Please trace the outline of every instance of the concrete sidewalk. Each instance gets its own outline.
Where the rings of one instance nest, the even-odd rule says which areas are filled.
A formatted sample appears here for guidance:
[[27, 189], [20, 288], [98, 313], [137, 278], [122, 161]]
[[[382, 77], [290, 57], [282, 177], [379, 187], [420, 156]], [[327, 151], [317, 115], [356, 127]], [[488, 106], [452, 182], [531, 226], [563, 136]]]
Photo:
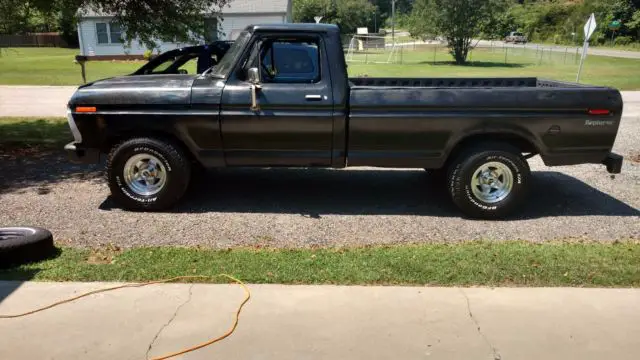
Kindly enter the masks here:
[[[640, 289], [497, 288], [361, 287], [251, 285], [252, 298], [242, 314], [237, 332], [223, 342], [182, 357], [186, 359], [526, 359], [637, 359], [640, 352]], [[143, 359], [175, 351], [224, 333], [232, 322], [234, 311], [243, 297], [243, 290], [237, 285], [205, 285], [171, 284], [124, 290], [98, 295], [25, 318], [0, 320], [0, 359]], [[114, 284], [42, 283], [0, 283], [0, 313], [5, 314], [25, 311], [74, 295]]]

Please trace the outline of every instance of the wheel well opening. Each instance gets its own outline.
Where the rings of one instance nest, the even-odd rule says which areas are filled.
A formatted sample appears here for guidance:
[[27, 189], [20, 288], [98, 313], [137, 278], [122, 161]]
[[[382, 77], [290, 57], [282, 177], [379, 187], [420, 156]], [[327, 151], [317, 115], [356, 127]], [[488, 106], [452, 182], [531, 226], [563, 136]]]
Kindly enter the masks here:
[[513, 134], [501, 134], [482, 133], [464, 138], [462, 141], [458, 142], [449, 154], [447, 158], [447, 163], [453, 159], [464, 149], [484, 143], [501, 143], [508, 144], [518, 149], [523, 154], [538, 154], [539, 152], [536, 146], [529, 140], [519, 135]]
[[181, 148], [191, 161], [197, 161], [194, 155], [181, 139], [174, 135], [175, 134], [160, 131], [138, 130], [129, 130], [131, 131], [121, 132], [116, 134], [112, 134], [106, 137], [102, 145], [101, 152], [107, 154], [110, 152], [113, 147], [122, 142], [130, 139], [142, 137], [158, 139], [167, 141]]

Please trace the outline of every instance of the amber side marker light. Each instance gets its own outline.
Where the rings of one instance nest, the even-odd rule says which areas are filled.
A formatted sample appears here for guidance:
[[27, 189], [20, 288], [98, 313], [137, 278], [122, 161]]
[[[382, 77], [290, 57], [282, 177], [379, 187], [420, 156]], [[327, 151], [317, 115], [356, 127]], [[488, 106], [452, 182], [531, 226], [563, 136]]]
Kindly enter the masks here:
[[75, 112], [82, 113], [90, 113], [95, 112], [97, 111], [96, 107], [83, 107], [79, 106], [75, 108]]
[[589, 109], [588, 112], [591, 115], [606, 115], [610, 114], [610, 111], [606, 109]]

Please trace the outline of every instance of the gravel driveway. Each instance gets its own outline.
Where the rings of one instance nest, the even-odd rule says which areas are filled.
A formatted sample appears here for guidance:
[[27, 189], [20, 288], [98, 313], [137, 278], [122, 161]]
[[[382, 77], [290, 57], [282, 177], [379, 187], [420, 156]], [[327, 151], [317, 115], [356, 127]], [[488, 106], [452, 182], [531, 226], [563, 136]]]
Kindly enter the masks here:
[[204, 245], [224, 248], [234, 246], [269, 246], [286, 247], [360, 245], [378, 243], [396, 243], [469, 240], [476, 239], [513, 240], [592, 239], [604, 241], [640, 238], [640, 92], [626, 98], [625, 112], [614, 150], [637, 161], [626, 161], [622, 174], [611, 179], [602, 165], [592, 165], [546, 168], [538, 157], [531, 160], [534, 183], [530, 204], [519, 218], [508, 221], [477, 221], [462, 219], [441, 188], [430, 185], [427, 173], [419, 170], [356, 169], [352, 170], [287, 170], [226, 169], [217, 171], [193, 186], [185, 202], [171, 213], [135, 213], [119, 210], [109, 198], [109, 191], [102, 177], [102, 166], [70, 165], [62, 154], [49, 154], [17, 159], [0, 154], [0, 226], [25, 224], [46, 227], [53, 231], [58, 241], [75, 246], [91, 246], [110, 243], [125, 247], [147, 245]]

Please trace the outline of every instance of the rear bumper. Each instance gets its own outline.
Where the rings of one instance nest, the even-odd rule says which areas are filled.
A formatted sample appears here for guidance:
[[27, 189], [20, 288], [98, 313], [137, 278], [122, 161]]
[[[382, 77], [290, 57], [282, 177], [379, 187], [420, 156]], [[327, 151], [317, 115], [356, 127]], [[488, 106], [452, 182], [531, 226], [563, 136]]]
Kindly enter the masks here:
[[622, 166], [623, 162], [623, 157], [620, 155], [613, 153], [609, 153], [606, 158], [602, 161], [602, 164], [606, 166], [608, 172], [612, 174], [617, 174], [621, 173]]
[[72, 142], [64, 146], [64, 149], [67, 153], [69, 160], [76, 163], [98, 163], [100, 160], [100, 150], [93, 148], [88, 148], [84, 147], [81, 143]]

